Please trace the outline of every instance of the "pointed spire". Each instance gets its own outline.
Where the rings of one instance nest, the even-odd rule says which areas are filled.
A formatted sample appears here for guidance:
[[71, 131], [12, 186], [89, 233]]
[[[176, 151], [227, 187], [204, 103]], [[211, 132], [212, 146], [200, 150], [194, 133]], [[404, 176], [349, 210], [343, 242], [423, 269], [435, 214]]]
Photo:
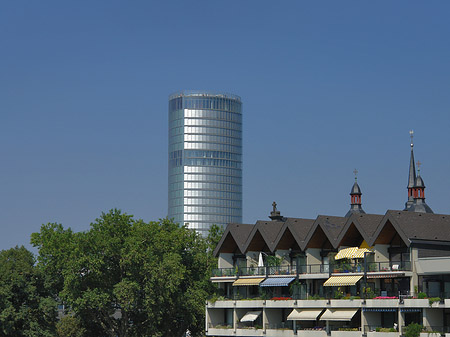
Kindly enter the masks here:
[[350, 209], [345, 216], [349, 217], [354, 213], [365, 214], [365, 212], [362, 208], [361, 203], [361, 194], [362, 196], [361, 190], [357, 182], [357, 175], [358, 171], [356, 169], [352, 172], [355, 174], [355, 181], [352, 188], [350, 193], [351, 199], [351, 205]]
[[414, 135], [414, 131], [410, 129], [410, 136], [411, 140], [410, 144], [411, 148], [410, 162], [409, 169], [408, 183], [407, 187], [408, 191], [408, 200], [405, 204], [405, 209], [403, 210], [407, 210], [412, 205], [414, 201], [413, 192], [413, 188], [415, 184], [416, 178], [416, 174], [414, 156], [413, 148], [414, 146], [413, 139]]
[[408, 209], [408, 211], [423, 213], [433, 213], [432, 209], [426, 204], [425, 199], [425, 193], [424, 195], [425, 186], [424, 182], [421, 176], [420, 175], [420, 167], [422, 163], [419, 160], [417, 163], [418, 168], [418, 172], [413, 188], [413, 197], [414, 199], [412, 204]]

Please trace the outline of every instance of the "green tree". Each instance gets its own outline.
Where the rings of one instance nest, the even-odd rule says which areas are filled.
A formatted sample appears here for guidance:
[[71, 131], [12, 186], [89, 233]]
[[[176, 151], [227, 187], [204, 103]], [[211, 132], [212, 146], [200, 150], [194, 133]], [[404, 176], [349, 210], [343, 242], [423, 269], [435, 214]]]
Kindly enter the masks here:
[[204, 329], [204, 302], [213, 290], [209, 281], [208, 261], [212, 261], [208, 240], [203, 238], [194, 231], [177, 225], [166, 219], [156, 222], [145, 223], [117, 210], [111, 210], [91, 224], [90, 230], [82, 233], [73, 233], [69, 230], [65, 230], [59, 225], [52, 224], [43, 226], [40, 233], [33, 234], [32, 242], [39, 250], [38, 266], [50, 277], [57, 290], [57, 295], [80, 319], [88, 335], [107, 335], [112, 337], [157, 336], [181, 336], [186, 330], [190, 330], [193, 336], [200, 336]]
[[13, 336], [18, 337], [25, 336], [29, 337], [48, 336], [54, 336], [54, 325], [56, 321], [56, 304], [45, 287], [42, 275], [34, 266], [34, 257], [32, 253], [22, 246], [6, 250], [0, 251], [0, 336]]
[[80, 319], [70, 315], [65, 315], [67, 316], [62, 317], [56, 325], [57, 333], [58, 337], [81, 337], [85, 336], [86, 329], [82, 326]]

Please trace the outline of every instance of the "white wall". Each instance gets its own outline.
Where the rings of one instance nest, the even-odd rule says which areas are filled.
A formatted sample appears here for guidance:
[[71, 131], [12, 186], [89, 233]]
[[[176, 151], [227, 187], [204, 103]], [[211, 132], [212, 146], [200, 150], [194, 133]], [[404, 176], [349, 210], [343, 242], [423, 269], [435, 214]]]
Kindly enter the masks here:
[[389, 246], [390, 245], [378, 244], [374, 246], [375, 255], [374, 260], [375, 258], [374, 262], [389, 262], [389, 254], [388, 250]]
[[443, 318], [443, 310], [439, 309], [424, 308], [423, 313], [423, 325], [426, 326], [433, 326], [440, 327], [444, 325]]
[[275, 256], [282, 259], [281, 264], [281, 266], [286, 266], [290, 264], [289, 254], [289, 250], [278, 250], [275, 252]]
[[282, 315], [282, 310], [276, 309], [266, 309], [265, 311], [267, 319], [267, 323], [272, 324], [282, 323], [282, 318], [281, 313]]
[[218, 268], [233, 268], [233, 253], [221, 253], [219, 254], [218, 263]]
[[308, 265], [313, 264], [320, 264], [322, 263], [322, 259], [320, 253], [321, 253], [321, 249], [319, 248], [310, 248], [306, 250], [306, 254], [307, 262]]
[[258, 265], [259, 253], [261, 252], [257, 251], [249, 251], [246, 253], [247, 261], [247, 267], [257, 267]]

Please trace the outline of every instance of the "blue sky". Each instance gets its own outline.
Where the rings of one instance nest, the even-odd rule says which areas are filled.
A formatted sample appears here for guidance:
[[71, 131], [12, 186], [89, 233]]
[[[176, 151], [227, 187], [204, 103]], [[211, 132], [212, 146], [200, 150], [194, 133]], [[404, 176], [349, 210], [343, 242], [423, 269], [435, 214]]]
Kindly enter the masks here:
[[250, 223], [268, 217], [274, 199], [285, 216], [315, 218], [318, 214], [343, 215], [348, 211], [354, 168], [358, 169], [364, 209], [369, 213], [383, 213], [388, 209], [402, 209], [405, 201], [409, 156], [409, 129], [415, 129], [415, 159], [421, 161], [428, 203], [436, 213], [450, 214], [450, 42], [450, 3], [445, 1], [210, 1], [3, 1], [0, 5], [0, 154], [2, 159], [0, 167], [0, 250], [23, 244], [29, 247], [29, 236], [47, 222], [58, 222], [77, 231], [85, 230], [101, 213], [115, 207], [150, 222], [167, 215], [167, 100], [169, 94], [184, 89], [224, 91], [241, 95], [244, 105], [244, 221]]

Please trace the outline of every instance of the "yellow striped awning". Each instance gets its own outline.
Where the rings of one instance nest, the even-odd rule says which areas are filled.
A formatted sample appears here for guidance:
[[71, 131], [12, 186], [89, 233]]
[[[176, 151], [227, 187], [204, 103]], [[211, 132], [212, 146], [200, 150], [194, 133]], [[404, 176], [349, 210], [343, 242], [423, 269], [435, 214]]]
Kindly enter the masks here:
[[332, 276], [322, 285], [325, 286], [349, 286], [354, 285], [364, 276], [360, 275], [348, 275], [344, 276]]
[[258, 285], [266, 278], [240, 278], [235, 281], [234, 280], [233, 286], [247, 286]]
[[359, 258], [364, 258], [364, 253], [366, 252], [370, 252], [372, 251], [366, 248], [351, 247], [349, 248], [342, 249], [335, 255], [335, 260], [337, 260], [346, 258], [350, 259]]

